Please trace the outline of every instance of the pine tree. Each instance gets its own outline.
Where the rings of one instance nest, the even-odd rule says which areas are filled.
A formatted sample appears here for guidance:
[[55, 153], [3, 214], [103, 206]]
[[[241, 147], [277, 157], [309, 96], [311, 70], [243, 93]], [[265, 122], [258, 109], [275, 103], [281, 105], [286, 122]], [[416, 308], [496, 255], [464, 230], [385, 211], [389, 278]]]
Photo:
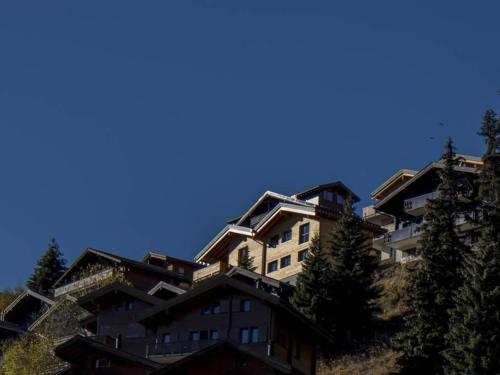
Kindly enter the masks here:
[[298, 275], [294, 293], [291, 299], [292, 305], [299, 311], [320, 327], [327, 328], [328, 326], [330, 312], [329, 307], [329, 292], [328, 277], [330, 273], [331, 267], [323, 249], [320, 245], [319, 237], [315, 236], [312, 239], [308, 254], [303, 263], [302, 271]]
[[376, 258], [369, 253], [370, 249], [366, 244], [366, 238], [362, 232], [361, 221], [355, 213], [351, 197], [345, 201], [342, 215], [337, 223], [327, 250], [327, 255], [331, 264], [331, 268], [328, 280], [329, 286], [329, 320], [330, 328], [339, 344], [339, 350], [354, 339], [359, 338], [365, 333], [372, 318], [374, 310], [374, 300], [378, 295], [378, 291], [374, 286], [374, 274], [376, 266]]
[[245, 250], [241, 252], [238, 264], [239, 267], [246, 270], [253, 271], [255, 268], [253, 264], [254, 262], [254, 257], [251, 257], [247, 248]]
[[464, 284], [459, 290], [455, 298], [456, 306], [452, 312], [449, 337], [450, 349], [445, 353], [447, 360], [446, 374], [489, 375], [500, 374], [500, 219], [500, 155], [498, 151], [500, 136], [500, 122], [493, 111], [489, 110], [485, 113], [481, 130], [479, 134], [485, 137], [488, 149], [483, 157], [484, 164], [479, 179], [479, 199], [481, 211], [480, 228], [481, 236], [476, 248], [466, 257], [466, 266], [464, 270]]
[[407, 295], [410, 312], [405, 320], [406, 332], [402, 335], [400, 343], [403, 354], [400, 361], [402, 374], [443, 374], [443, 365], [444, 359], [442, 353], [446, 346], [446, 341], [445, 337], [448, 331], [449, 317], [449, 310], [454, 306], [453, 293], [463, 284], [459, 273], [463, 265], [463, 257], [467, 252], [467, 248], [460, 239], [456, 231], [455, 222], [464, 209], [458, 198], [461, 190], [460, 174], [455, 168], [458, 161], [456, 157], [452, 140], [450, 138], [445, 147], [445, 152], [442, 158], [444, 164], [440, 173], [441, 177], [437, 198], [429, 200], [424, 218], [423, 231], [419, 252], [420, 260], [417, 268], [410, 275]]
[[42, 257], [38, 260], [37, 265], [33, 273], [27, 283], [28, 288], [43, 294], [50, 294], [53, 285], [62, 275], [66, 270], [65, 261], [56, 240], [52, 239], [47, 250]]

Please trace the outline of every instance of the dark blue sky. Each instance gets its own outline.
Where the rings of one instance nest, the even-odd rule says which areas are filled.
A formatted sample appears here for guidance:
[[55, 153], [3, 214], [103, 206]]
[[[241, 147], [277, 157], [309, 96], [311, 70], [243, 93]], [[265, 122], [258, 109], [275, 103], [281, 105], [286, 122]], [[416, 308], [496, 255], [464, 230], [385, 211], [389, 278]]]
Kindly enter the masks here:
[[419, 168], [440, 155], [445, 136], [452, 135], [462, 153], [480, 154], [482, 141], [475, 135], [484, 109], [499, 107], [500, 72], [499, 25], [500, 3], [496, 1], [388, 1], [384, 2], [284, 1], [189, 1], [18, 1], [0, 3], [0, 288], [25, 281], [52, 236], [56, 237], [70, 262], [87, 247], [97, 247], [137, 259], [150, 249], [190, 259], [229, 219], [242, 213], [265, 189], [290, 194], [316, 184], [341, 179], [367, 201], [368, 193], [398, 168]]

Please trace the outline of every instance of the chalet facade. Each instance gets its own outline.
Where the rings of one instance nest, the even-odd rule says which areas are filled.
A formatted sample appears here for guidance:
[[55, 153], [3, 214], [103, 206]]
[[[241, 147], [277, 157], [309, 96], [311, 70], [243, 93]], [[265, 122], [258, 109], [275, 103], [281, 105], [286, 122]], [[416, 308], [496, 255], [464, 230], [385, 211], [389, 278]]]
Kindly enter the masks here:
[[[313, 237], [318, 236], [321, 243], [327, 243], [341, 213], [344, 202], [348, 196], [359, 202], [358, 197], [340, 181], [328, 184], [321, 185], [291, 196], [287, 196], [269, 191], [265, 192], [242, 216], [229, 222], [196, 256], [195, 261], [209, 265], [195, 272], [193, 276], [194, 282], [225, 272], [232, 267], [238, 266], [244, 254], [247, 253], [253, 260], [254, 271], [258, 274], [293, 284], [302, 269], [302, 263], [307, 256]], [[384, 232], [379, 226], [364, 221], [363, 226], [365, 234], [369, 240], [379, 236]]]
[[[439, 171], [444, 167], [441, 160], [429, 164], [420, 171], [402, 170], [398, 172], [386, 181], [372, 193], [371, 197], [376, 202], [372, 205], [364, 208], [363, 213], [364, 220], [383, 227], [388, 232], [372, 241], [374, 248], [380, 251], [381, 259], [403, 263], [417, 259], [417, 251], [422, 233], [425, 210], [428, 200], [437, 197], [440, 180]], [[474, 182], [482, 165], [482, 160], [476, 157], [464, 155], [456, 155], [462, 160], [456, 169], [462, 176], [461, 182], [464, 188], [464, 192], [460, 198], [465, 202], [469, 201], [474, 193]], [[457, 218], [456, 223], [457, 231], [468, 241], [476, 241], [472, 230], [474, 226], [467, 217], [475, 218], [478, 214], [472, 210]]]

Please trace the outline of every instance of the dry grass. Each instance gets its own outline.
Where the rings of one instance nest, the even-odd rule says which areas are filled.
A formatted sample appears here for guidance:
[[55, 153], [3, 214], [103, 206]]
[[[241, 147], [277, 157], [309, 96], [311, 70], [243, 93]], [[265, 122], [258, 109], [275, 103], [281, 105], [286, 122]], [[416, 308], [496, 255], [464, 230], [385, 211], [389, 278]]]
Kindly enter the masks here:
[[383, 375], [398, 374], [397, 358], [400, 356], [397, 352], [389, 348], [384, 348], [382, 349], [374, 349], [363, 355], [346, 355], [327, 364], [322, 364], [319, 369], [318, 374], [321, 375], [355, 375], [359, 374], [368, 375]]
[[379, 319], [387, 321], [402, 318], [408, 310], [405, 302], [406, 290], [408, 281], [409, 265], [394, 264], [381, 269], [378, 277], [377, 284], [381, 291], [381, 295], [377, 303], [381, 313], [377, 316]]

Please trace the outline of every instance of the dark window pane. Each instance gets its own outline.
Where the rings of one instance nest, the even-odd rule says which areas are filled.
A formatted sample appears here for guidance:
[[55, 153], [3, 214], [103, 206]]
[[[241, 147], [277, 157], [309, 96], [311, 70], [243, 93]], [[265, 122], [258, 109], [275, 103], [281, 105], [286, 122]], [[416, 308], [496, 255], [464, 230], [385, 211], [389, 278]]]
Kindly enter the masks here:
[[259, 342], [259, 329], [256, 327], [252, 327], [251, 330], [251, 341], [252, 343], [256, 343]]
[[213, 314], [219, 314], [220, 312], [220, 304], [218, 303], [214, 303], [211, 308], [212, 315]]
[[240, 310], [243, 312], [247, 312], [250, 311], [251, 303], [249, 299], [245, 299], [241, 301], [241, 306]]
[[298, 256], [298, 260], [299, 262], [303, 261], [307, 258], [308, 254], [308, 249], [304, 249], [306, 250], [299, 251]]
[[241, 329], [240, 330], [240, 342], [244, 344], [249, 343], [249, 332], [248, 328], [243, 328]]
[[289, 230], [288, 230], [284, 232], [283, 231], [282, 242], [286, 242], [292, 239], [292, 232], [290, 228]]
[[299, 231], [300, 234], [299, 239], [299, 243], [304, 243], [309, 241], [309, 223], [308, 223], [300, 226]]
[[289, 254], [288, 256], [281, 258], [280, 262], [280, 266], [281, 268], [288, 267], [291, 263], [291, 257]]
[[170, 333], [166, 333], [162, 335], [162, 342], [165, 343], [170, 343], [171, 341], [171, 335]]
[[200, 335], [198, 331], [191, 331], [190, 334], [190, 341], [199, 341], [200, 337]]
[[210, 339], [213, 340], [218, 340], [219, 338], [219, 331], [217, 330], [211, 330], [210, 333]]
[[270, 273], [276, 271], [278, 267], [278, 263], [277, 261], [273, 261], [269, 263], [268, 264], [268, 268], [267, 272]]

